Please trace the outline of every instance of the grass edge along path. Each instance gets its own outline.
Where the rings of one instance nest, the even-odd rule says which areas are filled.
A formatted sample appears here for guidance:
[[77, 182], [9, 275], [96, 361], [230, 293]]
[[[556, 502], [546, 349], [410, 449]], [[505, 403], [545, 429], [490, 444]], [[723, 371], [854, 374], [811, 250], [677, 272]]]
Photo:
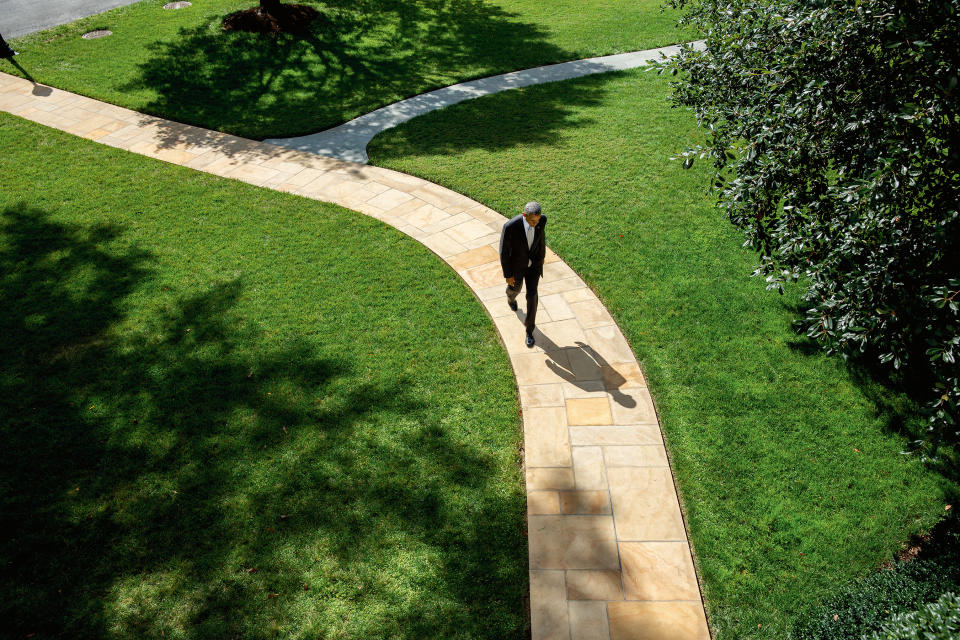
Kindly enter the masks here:
[[345, 205], [389, 223], [420, 241], [453, 266], [487, 308], [504, 340], [520, 389], [524, 413], [524, 454], [528, 501], [531, 627], [535, 640], [558, 634], [603, 639], [636, 635], [648, 627], [670, 628], [686, 640], [706, 640], [709, 636], [700, 591], [656, 414], [635, 356], [614, 321], [579, 277], [550, 251], [540, 288], [544, 309], [538, 320], [537, 348], [525, 347], [518, 317], [507, 306], [496, 248], [504, 219], [500, 214], [455, 192], [405, 174], [323, 158], [158, 119], [0, 74], [0, 108], [99, 142], [223, 176]]
[[507, 359], [485, 313], [454, 275], [427, 251], [394, 230], [333, 205], [269, 191], [111, 149], [0, 112], [0, 136], [6, 153], [0, 175], [0, 257], [2, 429], [6, 458], [1, 475], [4, 574], [2, 616], [10, 637], [186, 638], [269, 637], [406, 637], [523, 638], [527, 627], [525, 528], [517, 398]]
[[[640, 0], [627, 7], [608, 0], [562, 0], [546, 3], [539, 0], [482, 1], [478, 0], [374, 0], [362, 3], [334, 0], [314, 5], [323, 10], [323, 18], [307, 36], [272, 36], [222, 31], [220, 20], [231, 12], [252, 5], [240, 0], [199, 0], [190, 7], [172, 11], [162, 10], [163, 0], [147, 0], [12, 41], [21, 54], [16, 61], [39, 82], [160, 117], [256, 139], [294, 136], [320, 131], [399, 100], [457, 82], [557, 62], [655, 47], [695, 38], [673, 27], [679, 12], [660, 12], [660, 0]], [[92, 40], [80, 39], [81, 34], [94, 29], [109, 29], [114, 35]], [[12, 69], [0, 61], [0, 69]]]
[[717, 640], [784, 637], [800, 612], [839, 585], [876, 569], [912, 535], [931, 529], [956, 494], [956, 483], [900, 453], [912, 433], [925, 427], [915, 403], [842, 362], [811, 349], [789, 327], [798, 302], [795, 291], [781, 298], [748, 278], [753, 263], [736, 233], [704, 192], [710, 176], [702, 165], [686, 173], [670, 157], [699, 139], [692, 116], [667, 106], [668, 79], [638, 70], [538, 86], [481, 98], [412, 120], [375, 138], [368, 147], [371, 162], [438, 182], [499, 210], [517, 200], [538, 199], [550, 215], [552, 245], [594, 289], [626, 333], [650, 380], [688, 517], [691, 539], [704, 583], [704, 594]]

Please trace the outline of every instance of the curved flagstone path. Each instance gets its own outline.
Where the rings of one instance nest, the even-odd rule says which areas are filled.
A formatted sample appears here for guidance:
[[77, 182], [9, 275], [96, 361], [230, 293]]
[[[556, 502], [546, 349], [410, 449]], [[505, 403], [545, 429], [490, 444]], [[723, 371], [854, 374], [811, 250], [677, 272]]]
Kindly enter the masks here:
[[[364, 164], [369, 161], [366, 151], [367, 144], [379, 133], [425, 113], [470, 99], [511, 89], [570, 79], [592, 74], [636, 68], [679, 52], [682, 44], [667, 47], [573, 61], [523, 70], [456, 84], [394, 103], [322, 132], [298, 137], [268, 139], [264, 142], [321, 155]], [[704, 41], [688, 43], [695, 48], [703, 49]]]
[[539, 291], [541, 300], [536, 349], [524, 347], [523, 313], [509, 310], [497, 252], [500, 229], [506, 219], [495, 211], [450, 190], [406, 174], [325, 157], [163, 120], [0, 73], [0, 110], [115, 147], [225, 177], [333, 203], [373, 216], [422, 242], [457, 271], [492, 316], [508, 352], [518, 384], [523, 414], [525, 475], [527, 492], [531, 622], [533, 640], [709, 640], [710, 636], [684, 523], [654, 406], [634, 354], [607, 310], [577, 274], [549, 250]]

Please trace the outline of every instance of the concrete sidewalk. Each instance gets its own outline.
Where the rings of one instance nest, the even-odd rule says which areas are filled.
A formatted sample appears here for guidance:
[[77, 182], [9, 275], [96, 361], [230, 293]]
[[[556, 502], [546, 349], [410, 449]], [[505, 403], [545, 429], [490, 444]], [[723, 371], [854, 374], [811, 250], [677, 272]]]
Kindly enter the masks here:
[[[636, 68], [678, 53], [682, 45], [676, 45], [660, 48], [553, 64], [465, 82], [449, 86], [388, 105], [338, 126], [318, 133], [298, 137], [269, 139], [264, 142], [354, 162], [367, 163], [366, 145], [379, 133], [423, 114], [467, 100], [508, 90], [539, 84], [561, 81], [593, 74]], [[703, 41], [689, 43], [695, 48], [703, 49]]]

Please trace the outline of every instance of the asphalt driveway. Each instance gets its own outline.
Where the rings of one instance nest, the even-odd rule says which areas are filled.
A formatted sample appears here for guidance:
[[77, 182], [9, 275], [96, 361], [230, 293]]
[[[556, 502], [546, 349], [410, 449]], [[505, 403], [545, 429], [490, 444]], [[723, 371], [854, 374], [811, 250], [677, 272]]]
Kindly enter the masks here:
[[0, 33], [6, 38], [14, 38], [99, 13], [120, 6], [132, 4], [137, 0], [0, 0]]

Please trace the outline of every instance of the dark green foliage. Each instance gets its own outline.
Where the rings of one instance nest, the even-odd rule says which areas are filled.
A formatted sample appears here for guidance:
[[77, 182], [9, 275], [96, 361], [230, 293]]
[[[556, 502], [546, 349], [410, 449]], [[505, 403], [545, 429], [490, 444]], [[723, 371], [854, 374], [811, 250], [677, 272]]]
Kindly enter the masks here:
[[[960, 586], [960, 566], [958, 550], [960, 546], [960, 530], [954, 517], [940, 524], [934, 532], [920, 558], [908, 562], [898, 561], [889, 569], [879, 571], [861, 580], [843, 587], [814, 612], [805, 617], [793, 630], [792, 637], [796, 640], [856, 640], [881, 631], [893, 615], [912, 611], [927, 602], [931, 602], [946, 591], [957, 591]], [[889, 637], [881, 632], [880, 639]], [[908, 636], [889, 636], [899, 638]]]
[[693, 107], [710, 136], [708, 144], [685, 151], [687, 167], [696, 156], [712, 158], [717, 172], [715, 184], [730, 220], [745, 232], [747, 244], [760, 254], [756, 275], [764, 275], [771, 289], [799, 279], [806, 287], [801, 329], [829, 351], [864, 355], [869, 362], [888, 364], [928, 391], [934, 443], [954, 429], [960, 392], [956, 358], [960, 356], [960, 251], [956, 250], [960, 232], [960, 102], [958, 98], [960, 1], [849, 0], [674, 0], [675, 5], [688, 7], [688, 20], [708, 36], [705, 52], [688, 51], [667, 66], [682, 72], [675, 89], [676, 103]]
[[936, 601], [928, 604], [918, 611], [896, 615], [885, 625], [880, 633], [874, 634], [871, 640], [953, 640], [960, 636], [960, 597], [952, 593], [945, 593]]

